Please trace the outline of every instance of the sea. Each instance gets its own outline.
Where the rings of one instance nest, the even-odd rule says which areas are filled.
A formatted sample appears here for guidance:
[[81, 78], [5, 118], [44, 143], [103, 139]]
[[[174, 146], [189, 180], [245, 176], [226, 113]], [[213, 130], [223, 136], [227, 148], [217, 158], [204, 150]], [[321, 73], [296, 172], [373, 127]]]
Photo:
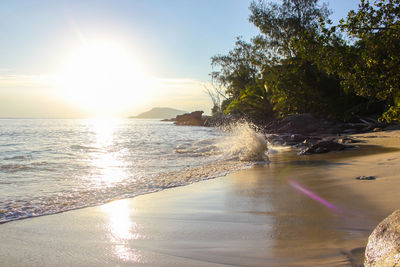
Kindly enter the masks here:
[[222, 128], [186, 126], [177, 126], [170, 122], [164, 122], [157, 120], [133, 119], [0, 119], [0, 223], [26, 218], [52, 214], [85, 207], [99, 205], [118, 199], [129, 198], [170, 188], [222, 176], [266, 161], [267, 143], [264, 136], [252, 125], [244, 122], [235, 124]]

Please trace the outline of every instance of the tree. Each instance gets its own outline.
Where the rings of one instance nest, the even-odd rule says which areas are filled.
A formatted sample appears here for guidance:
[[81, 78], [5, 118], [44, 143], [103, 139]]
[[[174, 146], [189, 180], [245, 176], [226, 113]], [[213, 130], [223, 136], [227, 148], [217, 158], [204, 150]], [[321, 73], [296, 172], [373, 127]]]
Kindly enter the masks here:
[[236, 98], [240, 96], [240, 91], [245, 89], [248, 85], [255, 85], [257, 80], [260, 76], [260, 68], [261, 62], [260, 57], [263, 57], [258, 52], [256, 47], [249, 43], [244, 41], [239, 37], [238, 37], [235, 44], [235, 48], [228, 53], [228, 55], [218, 55], [211, 58], [211, 65], [215, 68], [220, 68], [217, 70], [211, 73], [213, 81], [217, 83], [217, 86], [226, 88], [226, 93], [229, 97]]
[[341, 25], [342, 30], [346, 32], [354, 45], [350, 48], [348, 54], [352, 59], [351, 64], [344, 64], [339, 74], [343, 77], [343, 86], [348, 90], [352, 90], [358, 95], [368, 98], [370, 102], [379, 101], [385, 102], [386, 106], [385, 113], [383, 113], [381, 119], [389, 122], [393, 120], [399, 120], [400, 110], [400, 0], [376, 0], [372, 6], [369, 1], [362, 0], [358, 8], [358, 12], [350, 11], [347, 17], [346, 21], [342, 20]]
[[232, 114], [240, 114], [249, 118], [258, 120], [272, 115], [272, 108], [265, 90], [261, 71], [268, 62], [265, 56], [256, 44], [245, 42], [241, 38], [237, 38], [235, 48], [226, 55], [220, 55], [212, 57], [212, 66], [219, 69], [211, 74], [213, 81], [217, 83], [219, 87], [226, 88], [225, 93], [228, 97], [221, 103], [221, 108], [225, 113]]
[[280, 4], [259, 0], [251, 3], [250, 8], [251, 14], [249, 19], [261, 32], [247, 43], [238, 37], [234, 48], [226, 55], [219, 55], [212, 58], [212, 66], [217, 69], [212, 73], [212, 77], [226, 93], [227, 97], [221, 104], [221, 109], [226, 113], [238, 113], [257, 118], [273, 115], [282, 117], [294, 114], [310, 112], [321, 116], [347, 120], [357, 116], [377, 113], [382, 114], [381, 119], [386, 121], [399, 120], [400, 112], [400, 7], [399, 0], [376, 0], [373, 6], [366, 0], [361, 0], [358, 11], [349, 12], [347, 19], [338, 26], [332, 26], [328, 17], [330, 13], [325, 4], [319, 4], [318, 0], [282, 0]]
[[[323, 25], [332, 23], [328, 18], [330, 13], [325, 4], [320, 5], [318, 0], [284, 0], [281, 4], [258, 1], [251, 4], [250, 9], [252, 13], [250, 20], [260, 29], [261, 34], [252, 40], [265, 50], [265, 54], [269, 56], [270, 64], [264, 65], [263, 72], [263, 78], [268, 89], [273, 108], [277, 116], [282, 117], [289, 115], [308, 112], [327, 117], [344, 118], [346, 110], [351, 104], [341, 86], [340, 81], [336, 73], [328, 73], [323, 69], [320, 58], [325, 57], [321, 54], [334, 43], [339, 42], [325, 34]], [[337, 105], [338, 100], [343, 101], [343, 105]]]
[[318, 0], [283, 0], [282, 4], [272, 3], [268, 3], [260, 0], [258, 1], [253, 1], [250, 6], [251, 15], [249, 21], [259, 28], [261, 33], [255, 40], [259, 43], [263, 43], [264, 47], [269, 51], [269, 56], [278, 59], [283, 59], [291, 57], [296, 57], [298, 53], [296, 45], [297, 41], [303, 39], [310, 38], [309, 33], [313, 32], [318, 34], [320, 21], [327, 21], [330, 13], [326, 5], [318, 5]]

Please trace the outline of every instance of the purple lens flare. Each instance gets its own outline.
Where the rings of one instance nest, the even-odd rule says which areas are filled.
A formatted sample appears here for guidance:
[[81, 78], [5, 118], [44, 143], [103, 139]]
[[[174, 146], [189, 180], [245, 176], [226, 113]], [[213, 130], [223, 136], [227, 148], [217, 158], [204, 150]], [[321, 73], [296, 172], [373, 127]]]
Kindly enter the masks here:
[[293, 179], [292, 178], [289, 182], [289, 186], [290, 185], [297, 191], [307, 196], [308, 197], [317, 201], [323, 205], [334, 211], [338, 213], [339, 211], [333, 204], [327, 201], [313, 192], [303, 185], [297, 181], [296, 181]]

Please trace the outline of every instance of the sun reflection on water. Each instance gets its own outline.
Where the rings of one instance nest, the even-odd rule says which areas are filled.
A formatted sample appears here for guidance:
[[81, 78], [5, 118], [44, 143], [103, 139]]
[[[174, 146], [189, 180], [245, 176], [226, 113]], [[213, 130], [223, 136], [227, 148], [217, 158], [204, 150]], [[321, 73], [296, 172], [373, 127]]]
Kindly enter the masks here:
[[126, 168], [128, 164], [123, 159], [122, 154], [123, 153], [116, 148], [116, 143], [118, 140], [117, 132], [122, 122], [120, 119], [105, 118], [103, 119], [97, 118], [89, 121], [90, 128], [94, 134], [94, 142], [93, 146], [97, 149], [92, 154], [92, 156], [89, 161], [90, 165], [93, 166], [93, 175], [91, 178], [94, 183], [99, 187], [108, 187], [124, 180], [127, 176]]
[[130, 208], [129, 204], [129, 200], [117, 200], [119, 201], [114, 201], [105, 205], [101, 206], [102, 211], [103, 211], [108, 215], [109, 219], [109, 223], [107, 227], [108, 232], [109, 232], [108, 236], [110, 240], [113, 247], [112, 250], [115, 255], [120, 259], [126, 261], [138, 263], [143, 261], [143, 257], [139, 251], [130, 247], [128, 242], [131, 240], [141, 239], [145, 238], [139, 232], [139, 225], [131, 220], [131, 216], [135, 213], [134, 209]]

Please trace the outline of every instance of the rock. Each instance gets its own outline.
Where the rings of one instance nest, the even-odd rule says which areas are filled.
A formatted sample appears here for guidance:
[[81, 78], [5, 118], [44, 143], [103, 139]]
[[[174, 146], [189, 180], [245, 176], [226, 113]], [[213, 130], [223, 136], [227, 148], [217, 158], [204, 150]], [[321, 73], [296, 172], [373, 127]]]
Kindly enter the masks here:
[[382, 131], [382, 129], [378, 127], [375, 128], [371, 131], [375, 132]]
[[306, 148], [298, 153], [301, 155], [314, 154], [327, 153], [331, 151], [340, 151], [350, 147], [352, 146], [348, 146], [341, 144], [340, 144], [332, 140], [324, 140], [315, 144], [310, 147]]
[[357, 129], [346, 129], [342, 131], [343, 133], [350, 134], [354, 134], [360, 131]]
[[298, 134], [307, 135], [330, 134], [335, 134], [341, 131], [340, 125], [334, 122], [318, 118], [311, 114], [305, 113], [307, 114], [300, 114], [289, 116], [283, 119], [269, 123], [266, 127], [266, 132], [275, 133], [283, 133]]
[[245, 119], [241, 116], [233, 114], [229, 115], [226, 115], [221, 112], [217, 113], [212, 116], [203, 116], [203, 122], [204, 120], [203, 126], [210, 127], [219, 127], [232, 124], [242, 120]]
[[337, 139], [337, 142], [341, 144], [357, 143], [361, 143], [363, 141], [359, 140], [352, 139], [348, 137], [343, 137], [345, 138], [341, 138]]
[[388, 217], [378, 224], [370, 236], [369, 236], [365, 254], [365, 260], [364, 262], [365, 266], [400, 266], [400, 210], [397, 210]]
[[292, 142], [300, 143], [306, 140], [307, 138], [306, 136], [299, 134], [292, 134], [290, 137], [290, 138]]
[[359, 176], [354, 179], [361, 180], [374, 180], [377, 178], [373, 176]]
[[205, 112], [201, 111], [193, 111], [195, 112], [187, 113], [186, 113], [182, 115], [177, 115], [175, 121], [176, 119], [175, 124], [177, 125], [196, 126], [203, 126], [204, 123], [202, 119], [202, 114]]

